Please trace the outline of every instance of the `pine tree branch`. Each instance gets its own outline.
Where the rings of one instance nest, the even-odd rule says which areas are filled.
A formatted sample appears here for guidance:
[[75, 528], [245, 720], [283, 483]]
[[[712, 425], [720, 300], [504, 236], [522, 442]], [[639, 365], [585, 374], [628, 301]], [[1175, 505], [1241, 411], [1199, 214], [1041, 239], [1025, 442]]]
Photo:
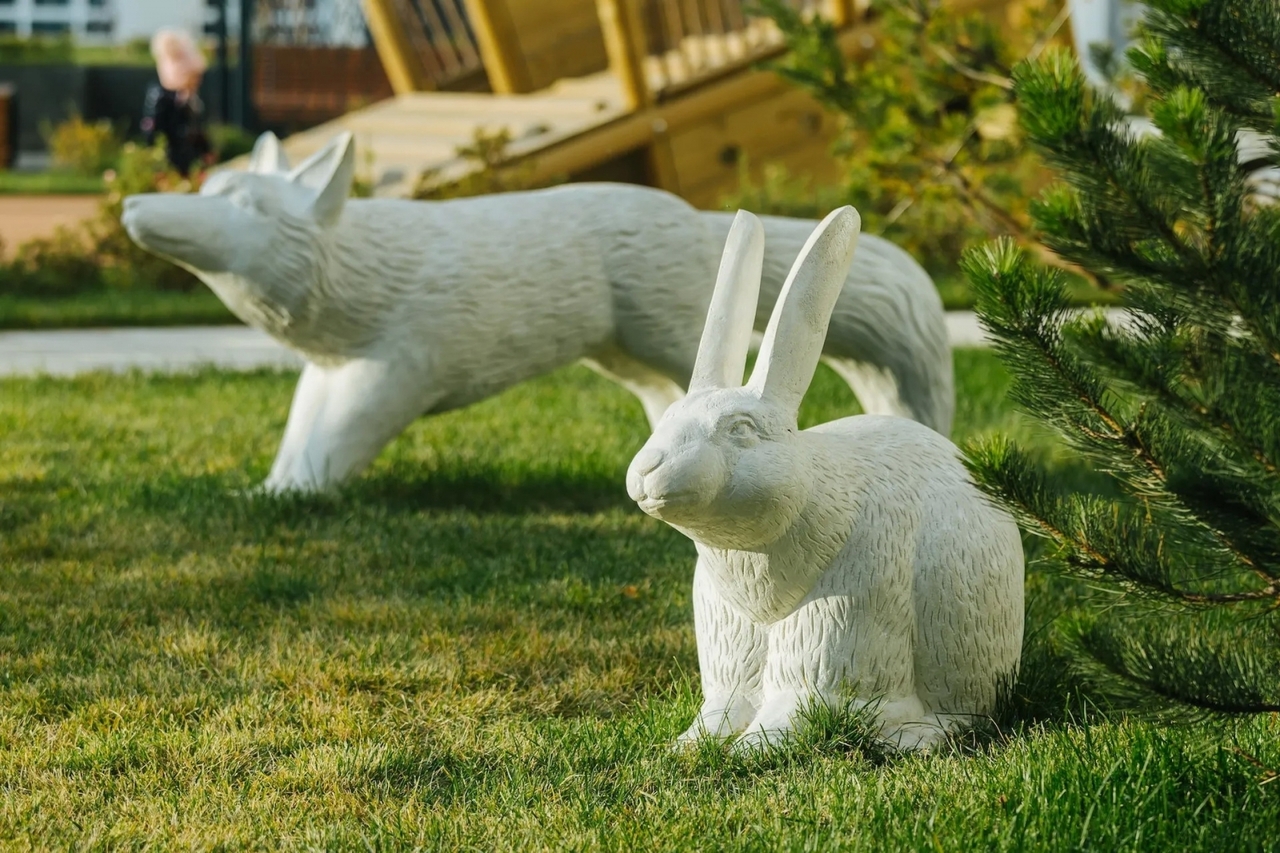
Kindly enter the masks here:
[[1026, 58], [1029, 62], [1036, 60], [1050, 44], [1058, 32], [1069, 20], [1071, 12], [1071, 4], [1064, 1], [1058, 13], [1050, 24], [1033, 45]]
[[1260, 89], [1271, 92], [1275, 95], [1280, 95], [1280, 87], [1275, 79], [1265, 76], [1259, 69], [1257, 65], [1241, 55], [1236, 49], [1238, 39], [1228, 38], [1225, 33], [1220, 33], [1216, 28], [1204, 26], [1200, 16], [1192, 13], [1186, 23], [1187, 27], [1198, 35], [1203, 43], [1212, 46], [1226, 64], [1246, 78], [1252, 80]]
[[[1082, 407], [1093, 414], [1107, 430], [1098, 430], [1071, 413], [1065, 413], [1074, 428], [1100, 448], [1108, 445], [1125, 449], [1127, 456], [1140, 465], [1154, 478], [1147, 499], [1158, 496], [1161, 502], [1195, 519], [1235, 560], [1268, 585], [1267, 589], [1241, 597], [1190, 599], [1183, 600], [1205, 603], [1272, 599], [1280, 594], [1276, 576], [1272, 575], [1227, 532], [1195, 511], [1177, 491], [1171, 488], [1167, 468], [1157, 452], [1135, 426], [1126, 426], [1068, 369], [1056, 347], [1035, 327], [1019, 322], [1003, 333], [995, 329], [997, 335], [1013, 333], [1020, 343], [1036, 354]], [[1014, 306], [1006, 304], [1005, 309], [1017, 314]], [[1074, 440], [1073, 436], [1067, 435], [1068, 440]]]
[[1011, 91], [1013, 87], [1012, 79], [993, 74], [976, 69], [963, 63], [945, 48], [935, 43], [929, 43], [928, 47], [931, 53], [955, 71], [969, 79]]
[[1262, 772], [1262, 775], [1258, 785], [1265, 785], [1280, 778], [1280, 771], [1267, 765], [1255, 756], [1238, 747], [1232, 747], [1232, 752]]
[[1077, 327], [1081, 345], [1095, 352], [1116, 379], [1159, 402], [1170, 416], [1187, 419], [1193, 427], [1213, 433], [1225, 444], [1233, 446], [1241, 453], [1255, 461], [1267, 475], [1280, 475], [1280, 470], [1264, 449], [1242, 435], [1229, 418], [1218, 406], [1207, 405], [1190, 393], [1182, 393], [1186, 383], [1169, 382], [1172, 372], [1166, 369], [1150, 370], [1141, 365], [1139, 356], [1147, 357], [1149, 353], [1142, 350], [1135, 352], [1133, 347], [1140, 344], [1150, 349], [1154, 342], [1149, 339], [1129, 339], [1116, 337], [1104, 320], [1099, 326]]
[[[1273, 338], [1253, 320], [1251, 312], [1245, 311], [1232, 292], [1231, 281], [1222, 279], [1217, 273], [1217, 263], [1222, 256], [1224, 248], [1217, 240], [1219, 223], [1214, 212], [1218, 209], [1218, 197], [1210, 181], [1206, 170], [1202, 167], [1199, 171], [1199, 183], [1207, 219], [1205, 229], [1211, 262], [1208, 266], [1209, 280], [1214, 282], [1218, 291], [1226, 302], [1259, 342], [1264, 343], [1269, 356], [1276, 364], [1280, 366], [1280, 341]], [[1238, 158], [1233, 144], [1232, 162], [1238, 165]]]
[[[1114, 572], [1115, 560], [1094, 547], [1085, 537], [1073, 535], [1057, 525], [1035, 506], [1018, 495], [1001, 488], [1001, 499], [1007, 504], [1012, 504], [1023, 521], [1032, 523], [1041, 534], [1069, 552], [1064, 562], [1087, 576], [1106, 575], [1130, 582], [1125, 574]], [[1148, 591], [1156, 591], [1168, 598], [1196, 606], [1238, 604], [1242, 603], [1272, 601], [1280, 604], [1280, 585], [1274, 582], [1262, 589], [1236, 593], [1205, 593], [1188, 590], [1171, 583], [1157, 583], [1148, 577], [1144, 582]]]
[[1142, 437], [1138, 429], [1126, 428], [1118, 440], [1102, 436], [1102, 440], [1117, 440], [1130, 449], [1136, 458], [1156, 479], [1166, 499], [1190, 515], [1207, 531], [1242, 565], [1269, 585], [1260, 595], [1243, 598], [1227, 598], [1222, 601], [1241, 600], [1255, 600], [1280, 596], [1280, 588], [1277, 584], [1277, 578], [1269, 572], [1219, 525], [1212, 523], [1193, 508], [1177, 490], [1171, 488], [1166, 466], [1158, 459], [1158, 454]]

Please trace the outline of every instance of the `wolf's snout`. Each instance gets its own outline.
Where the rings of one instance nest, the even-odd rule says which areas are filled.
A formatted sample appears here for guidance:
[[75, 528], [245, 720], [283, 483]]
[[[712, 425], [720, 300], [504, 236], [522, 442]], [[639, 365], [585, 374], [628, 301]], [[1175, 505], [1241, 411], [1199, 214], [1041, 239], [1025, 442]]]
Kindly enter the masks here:
[[121, 222], [127, 232], [134, 241], [143, 246], [146, 235], [145, 231], [152, 230], [147, 228], [144, 199], [138, 196], [128, 196], [123, 199], [123, 210], [121, 216]]
[[640, 502], [647, 498], [645, 483], [646, 477], [661, 465], [665, 457], [665, 453], [660, 449], [646, 445], [633, 460], [628, 470], [627, 479], [628, 493], [633, 500]]

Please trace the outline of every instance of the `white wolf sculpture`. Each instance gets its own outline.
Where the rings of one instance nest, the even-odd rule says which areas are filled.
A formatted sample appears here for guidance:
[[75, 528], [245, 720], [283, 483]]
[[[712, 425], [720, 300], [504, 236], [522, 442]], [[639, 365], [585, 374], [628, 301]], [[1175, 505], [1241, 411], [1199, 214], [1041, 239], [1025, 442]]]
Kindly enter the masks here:
[[[277, 456], [264, 487], [267, 491], [320, 491], [362, 471], [414, 418], [467, 405], [579, 359], [637, 395], [652, 425], [682, 393], [691, 375], [718, 254], [733, 216], [699, 212], [672, 194], [630, 185], [588, 184], [451, 201], [349, 200], [356, 163], [352, 136], [344, 133], [290, 173], [276, 138], [261, 138], [248, 171], [215, 173], [197, 195], [151, 194], [126, 198], [123, 224], [137, 244], [195, 273], [240, 317], [306, 358]], [[929, 277], [910, 256], [886, 241], [867, 238], [834, 315], [826, 360], [850, 385], [867, 411], [910, 416], [946, 435], [954, 410], [953, 374], [942, 305]], [[765, 262], [761, 325], [813, 223], [801, 220], [766, 218], [771, 251]]]
[[1023, 550], [1014, 521], [977, 491], [949, 440], [907, 419], [864, 414], [798, 431], [796, 414], [822, 353], [828, 323], [849, 269], [861, 223], [855, 210], [848, 206], [830, 214], [803, 248], [768, 324], [755, 369], [744, 387], [743, 376], [767, 242], [758, 218], [740, 213], [729, 235], [687, 397], [671, 406], [627, 471], [628, 492], [644, 510], [694, 539], [699, 554], [693, 581], [694, 613], [704, 704], [682, 742], [707, 734], [751, 746], [786, 735], [811, 703], [838, 703], [846, 687], [874, 700], [882, 737], [898, 749], [930, 748], [952, 730], [994, 710], [999, 689], [1018, 669], [1023, 631]]

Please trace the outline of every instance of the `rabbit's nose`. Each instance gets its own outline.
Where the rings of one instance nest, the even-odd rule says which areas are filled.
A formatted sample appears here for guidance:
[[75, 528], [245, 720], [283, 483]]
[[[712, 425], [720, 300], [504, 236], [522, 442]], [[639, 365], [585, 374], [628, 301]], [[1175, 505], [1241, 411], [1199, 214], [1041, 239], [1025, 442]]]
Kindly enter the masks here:
[[627, 479], [628, 493], [633, 500], [640, 501], [646, 497], [644, 481], [647, 475], [659, 467], [664, 460], [665, 454], [661, 449], [645, 446], [633, 460], [628, 470]]

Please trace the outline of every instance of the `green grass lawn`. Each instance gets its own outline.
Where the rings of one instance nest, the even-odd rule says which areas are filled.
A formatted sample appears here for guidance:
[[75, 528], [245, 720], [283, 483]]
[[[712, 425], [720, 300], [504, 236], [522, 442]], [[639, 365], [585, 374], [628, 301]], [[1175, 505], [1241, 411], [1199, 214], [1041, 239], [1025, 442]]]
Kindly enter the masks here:
[[44, 299], [26, 296], [0, 295], [0, 329], [40, 329], [133, 326], [215, 325], [240, 322], [210, 290], [200, 290], [188, 293], [139, 290], [135, 291], [102, 291], [55, 299]]
[[101, 176], [87, 176], [71, 173], [55, 171], [23, 172], [0, 170], [0, 195], [90, 195], [104, 192], [104, 185]]
[[[574, 367], [469, 409], [416, 423], [343, 495], [326, 499], [266, 500], [240, 495], [266, 474], [288, 410], [293, 375], [204, 372], [192, 378], [108, 377], [0, 380], [0, 848], [529, 850], [533, 849], [1176, 850], [1274, 850], [1280, 842], [1280, 783], [1260, 785], [1261, 772], [1240, 753], [1280, 766], [1280, 722], [1259, 718], [1231, 728], [1171, 728], [1083, 713], [1089, 697], [1074, 694], [1050, 639], [1053, 620], [1085, 592], [1032, 572], [1024, 679], [998, 733], [936, 757], [890, 758], [870, 748], [856, 719], [828, 714], [797, 745], [766, 755], [736, 757], [710, 746], [684, 757], [667, 750], [698, 705], [691, 607], [692, 544], [627, 501], [622, 473], [647, 431], [637, 402], [583, 369]], [[989, 353], [959, 353], [960, 438], [995, 430], [1028, 434], [1008, 408], [1006, 379]], [[824, 420], [853, 410], [849, 394], [824, 368], [806, 404], [805, 421]]]

